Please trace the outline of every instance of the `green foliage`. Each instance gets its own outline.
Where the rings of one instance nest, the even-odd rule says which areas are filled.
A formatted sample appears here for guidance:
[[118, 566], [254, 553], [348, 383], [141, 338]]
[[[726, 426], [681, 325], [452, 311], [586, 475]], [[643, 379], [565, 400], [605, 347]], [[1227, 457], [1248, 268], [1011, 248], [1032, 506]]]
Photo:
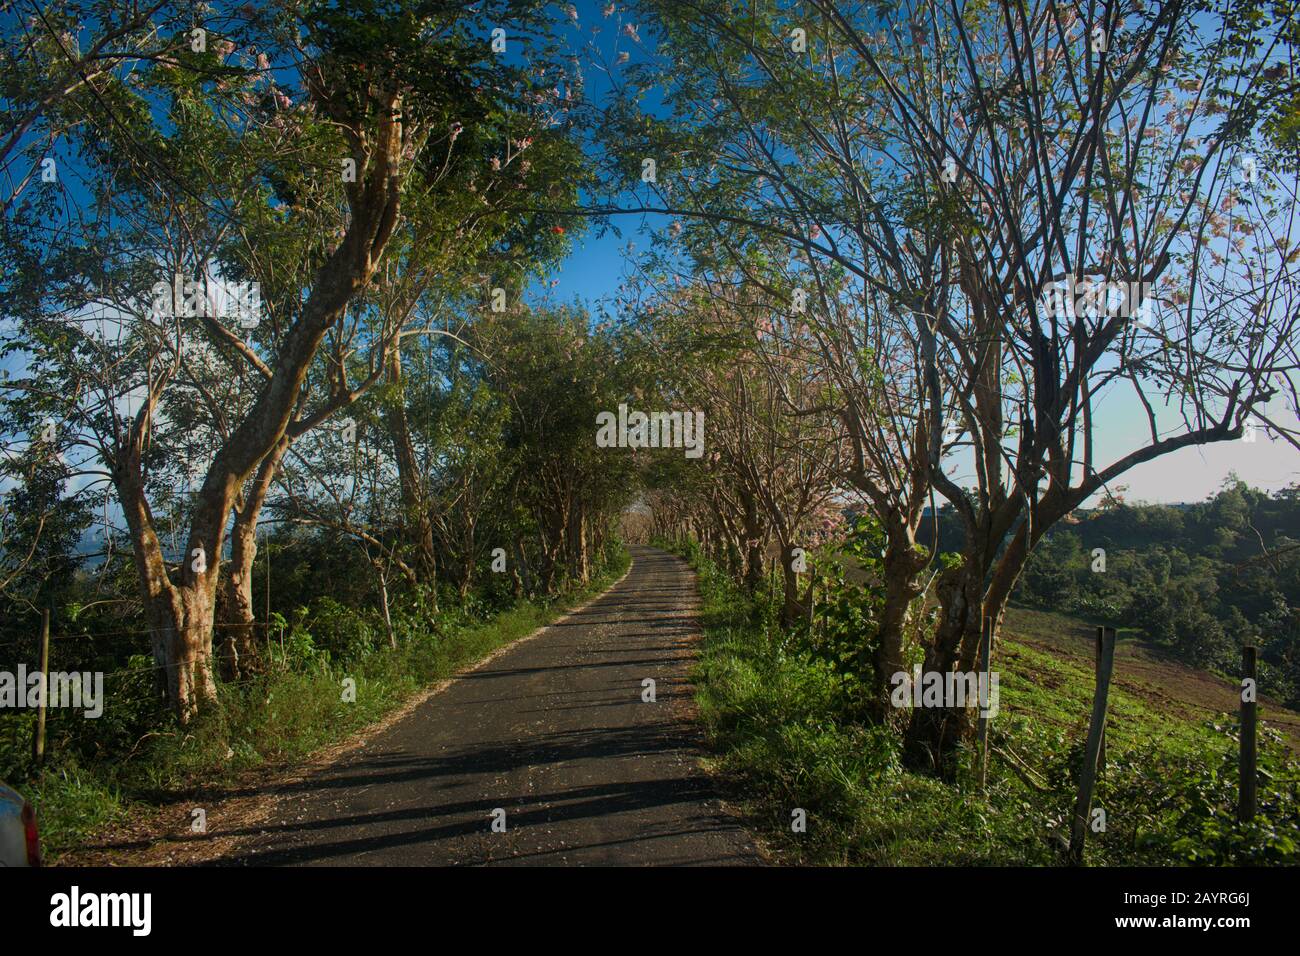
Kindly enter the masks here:
[[[1224, 747], [1219, 754], [1166, 752], [1153, 743], [1116, 755], [1113, 761], [1113, 783], [1104, 782], [1100, 797], [1118, 810], [1109, 816], [1106, 849], [1117, 861], [1127, 858], [1145, 864], [1247, 865], [1300, 863], [1300, 778], [1295, 759], [1278, 734], [1266, 728], [1260, 733], [1258, 761], [1260, 781], [1258, 818], [1250, 825], [1237, 822], [1237, 747]], [[1238, 740], [1237, 728], [1213, 722], [1207, 726], [1214, 734]]]
[[15, 614], [66, 600], [70, 595], [72, 578], [80, 561], [75, 552], [79, 539], [91, 519], [86, 501], [68, 492], [68, 482], [73, 470], [54, 452], [54, 446], [38, 440], [21, 454], [0, 456], [0, 485], [9, 484], [0, 495], [0, 608], [7, 604]]
[[[1025, 568], [1014, 597], [1021, 604], [1064, 613], [1089, 622], [1136, 629], [1192, 666], [1236, 674], [1242, 645], [1253, 644], [1260, 648], [1260, 688], [1293, 706], [1300, 703], [1300, 621], [1291, 609], [1300, 605], [1300, 504], [1288, 491], [1268, 496], [1230, 478], [1221, 492], [1204, 502], [1185, 507], [1162, 505], [1122, 505], [1086, 514], [1080, 522], [1055, 529], [1038, 545]], [[1092, 572], [1092, 549], [1106, 550], [1106, 572]]]
[[[994, 748], [986, 794], [976, 788], [974, 751], [962, 748], [953, 782], [905, 771], [896, 734], [867, 720], [855, 707], [833, 658], [813, 652], [797, 637], [782, 634], [756, 606], [771, 600], [765, 594], [752, 599], [691, 543], [679, 548], [698, 570], [704, 601], [705, 636], [699, 674], [701, 705], [721, 769], [756, 826], [781, 857], [795, 862], [868, 865], [1053, 865], [1063, 863], [1093, 682], [1090, 668], [1004, 639], [998, 655], [1002, 665], [1001, 711], [992, 728]], [[1092, 865], [1191, 865], [1293, 864], [1300, 861], [1300, 763], [1273, 731], [1261, 732], [1259, 818], [1251, 826], [1236, 823], [1236, 745], [1234, 729], [1222, 723], [1180, 724], [1119, 687], [1112, 687], [1108, 761], [1093, 803], [1107, 812], [1106, 832], [1089, 834], [1085, 859]], [[808, 832], [791, 832], [791, 809], [808, 811]], [[1032, 787], [1001, 753], [1010, 753], [1034, 775]]]
[[[848, 714], [861, 714], [868, 705], [873, 676], [871, 661], [878, 642], [879, 619], [884, 606], [884, 593], [877, 583], [882, 580], [884, 536], [878, 521], [866, 515], [860, 515], [852, 521], [838, 550], [828, 549], [810, 564], [810, 573], [817, 577], [818, 584], [815, 611], [811, 621], [800, 624], [786, 639], [788, 644], [829, 669], [835, 678], [834, 685], [843, 699], [835, 710]], [[855, 568], [854, 578], [846, 577], [846, 565], [850, 561]]]

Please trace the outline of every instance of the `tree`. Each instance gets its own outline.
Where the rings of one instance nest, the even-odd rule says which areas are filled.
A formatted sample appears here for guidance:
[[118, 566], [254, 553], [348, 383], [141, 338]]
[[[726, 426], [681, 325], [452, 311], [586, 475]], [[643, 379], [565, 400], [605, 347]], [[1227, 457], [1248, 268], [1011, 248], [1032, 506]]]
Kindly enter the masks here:
[[[894, 445], [905, 492], [931, 486], [953, 505], [965, 529], [963, 552], [938, 580], [941, 614], [926, 647], [926, 670], [972, 669], [984, 617], [997, 621], [1026, 557], [1046, 529], [1130, 468], [1188, 445], [1236, 439], [1279, 390], [1294, 399], [1295, 352], [1294, 194], [1283, 175], [1295, 143], [1280, 127], [1272, 104], [1295, 93], [1286, 57], [1296, 35], [1284, 20], [1247, 17], [1244, 4], [1218, 11], [1200, 3], [1063, 5], [1047, 0], [1029, 6], [914, 2], [892, 11], [814, 3], [810, 15], [763, 3], [738, 16], [648, 3], [663, 27], [669, 118], [645, 117], [627, 100], [616, 110], [617, 130], [672, 171], [630, 208], [680, 215], [714, 236], [715, 259], [762, 258], [780, 240], [796, 255], [833, 264], [879, 295], [889, 308], [878, 313], [914, 351], [920, 421]], [[1095, 403], [1121, 386], [1131, 387], [1151, 426], [1150, 441], [1108, 463], [1094, 461]], [[929, 708], [914, 711], [907, 754], [914, 764], [945, 766], [949, 746], [966, 728], [966, 714]], [[1272, 169], [1247, 165], [1242, 145], [1251, 139], [1274, 144]], [[973, 489], [951, 475], [952, 451], [972, 456]], [[1174, 429], [1156, 413], [1157, 397], [1171, 404]], [[1054, 296], [1057, 283], [1091, 295]], [[807, 49], [794, 50], [793, 26], [800, 26]], [[1113, 289], [1130, 292], [1122, 309], [1108, 295]]]
[[[72, 442], [105, 462], [129, 529], [158, 660], [171, 702], [183, 720], [215, 695], [210, 662], [214, 601], [229, 514], [246, 482], [300, 418], [302, 391], [322, 343], [369, 286], [403, 217], [403, 199], [414, 186], [438, 182], [439, 167], [422, 161], [428, 143], [457, 137], [446, 116], [458, 102], [494, 100], [487, 48], [471, 40], [468, 25], [440, 5], [359, 3], [345, 8], [307, 6], [300, 12], [305, 44], [291, 50], [267, 37], [258, 57], [295, 54], [299, 103], [279, 85], [280, 73], [263, 68], [243, 82], [211, 81], [203, 72], [165, 61], [116, 85], [113, 92], [129, 122], [115, 113], [78, 132], [81, 154], [105, 183], [83, 213], [65, 224], [74, 240], [44, 264], [36, 226], [24, 227], [9, 249], [22, 271], [14, 314], [36, 347], [28, 376], [12, 387], [29, 396], [60, 394], [69, 402], [62, 417], [73, 423]], [[276, 317], [256, 361], [214, 314], [203, 314], [196, 330], [182, 303], [146, 293], [159, 277], [199, 270], [208, 280], [229, 278], [209, 264], [240, 261], [228, 249], [237, 224], [276, 215], [286, 217], [285, 229], [320, 227], [317, 216], [296, 220], [283, 197], [269, 195], [264, 183], [277, 181], [274, 157], [296, 148], [333, 154], [310, 185], [334, 199], [320, 204], [335, 211], [294, 310]], [[164, 552], [149, 499], [159, 471], [180, 467], [155, 441], [161, 434], [180, 441], [184, 392], [198, 395], [203, 419], [194, 493], [182, 562], [174, 569]], [[240, 377], [222, 376], [220, 359], [232, 351], [262, 370], [242, 402], [234, 393]], [[92, 306], [101, 307], [99, 327], [71, 335], [49, 312], [80, 318]], [[158, 155], [169, 157], [167, 183], [153, 174]], [[212, 43], [203, 57], [233, 55]], [[286, 123], [285, 109], [300, 117]]]
[[807, 372], [806, 353], [815, 347], [808, 329], [784, 324], [761, 303], [748, 300], [740, 284], [700, 283], [655, 304], [644, 333], [647, 341], [658, 342], [667, 386], [661, 398], [703, 411], [708, 438], [704, 456], [711, 481], [707, 497], [721, 538], [746, 551], [746, 576], [753, 587], [763, 531], [769, 528], [778, 547], [783, 586], [782, 620], [788, 627], [807, 618], [811, 611], [812, 579], [801, 594], [799, 581], [812, 551], [836, 524], [842, 445], [834, 414], [827, 409], [825, 381]]
[[[509, 411], [501, 442], [510, 471], [504, 485], [507, 500], [517, 509], [513, 520], [498, 527], [513, 532], [513, 542], [495, 541], [493, 546], [513, 551], [521, 568], [542, 594], [550, 593], [564, 574], [585, 582], [590, 574], [592, 553], [606, 540], [614, 513], [631, 499], [637, 488], [636, 464], [629, 450], [597, 447], [597, 414], [615, 409], [634, 386], [620, 360], [621, 341], [616, 328], [594, 327], [584, 309], [541, 306], [535, 310], [520, 307], [511, 313], [487, 314], [475, 325], [470, 341], [482, 360], [480, 375]], [[538, 544], [530, 560], [523, 533], [531, 528]]]

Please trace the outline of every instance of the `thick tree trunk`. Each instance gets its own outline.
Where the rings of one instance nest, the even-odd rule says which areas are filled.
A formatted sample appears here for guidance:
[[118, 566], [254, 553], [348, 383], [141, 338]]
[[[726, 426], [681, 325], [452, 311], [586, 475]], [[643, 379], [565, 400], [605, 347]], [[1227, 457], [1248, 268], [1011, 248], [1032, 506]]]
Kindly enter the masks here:
[[198, 586], [185, 588], [167, 587], [149, 605], [147, 613], [155, 632], [155, 657], [161, 652], [168, 698], [173, 702], [178, 715], [185, 721], [217, 699], [212, 667], [210, 638], [213, 620], [215, 587], [201, 582]]
[[115, 465], [113, 476], [132, 542], [146, 619], [149, 623], [153, 655], [159, 670], [161, 688], [182, 722], [188, 721], [199, 709], [217, 699], [211, 659], [211, 639], [217, 566], [184, 556], [181, 571], [182, 587], [172, 584], [144, 491], [137, 445]]
[[[1031, 551], [1042, 532], [1070, 510], [1072, 499], [1054, 487], [1026, 508], [1020, 499], [1003, 498], [995, 503], [982, 532], [968, 527], [962, 563], [940, 576], [938, 590], [940, 617], [925, 658], [924, 670], [945, 673], [954, 669], [965, 673], [975, 670], [985, 618], [991, 618], [995, 637], [1011, 593]], [[905, 758], [911, 766], [934, 768], [946, 773], [950, 768], [948, 758], [953, 744], [972, 730], [969, 709], [918, 708], [913, 714], [905, 742]], [[979, 547], [971, 543], [980, 540], [1002, 542], [1018, 520], [1027, 514], [1032, 520], [1017, 527], [999, 556], [996, 546]]]
[[586, 544], [585, 526], [587, 520], [585, 510], [582, 506], [575, 506], [570, 510], [567, 531], [567, 546], [569, 561], [569, 570], [572, 577], [584, 585], [589, 579], [589, 565]]
[[[966, 671], [972, 670], [980, 636], [984, 593], [983, 584], [987, 563], [982, 554], [968, 554], [962, 564], [941, 575], [938, 587], [940, 617], [924, 657], [923, 672], [946, 674], [955, 669]], [[940, 707], [915, 707], [904, 741], [904, 758], [910, 767], [949, 772], [952, 747], [971, 730], [967, 709]]]
[[884, 602], [879, 625], [878, 640], [870, 664], [872, 672], [870, 678], [873, 689], [873, 715], [884, 720], [892, 715], [889, 698], [894, 675], [906, 670], [904, 659], [904, 641], [912, 603], [922, 592], [920, 576], [927, 564], [927, 556], [914, 550], [910, 534], [890, 539], [883, 562], [884, 582]]
[[224, 678], [231, 681], [245, 679], [256, 671], [259, 665], [259, 645], [253, 595], [254, 563], [258, 551], [256, 534], [261, 511], [277, 472], [290, 443], [287, 434], [262, 461], [241, 506], [237, 508], [230, 534], [231, 556], [220, 585], [220, 659]]

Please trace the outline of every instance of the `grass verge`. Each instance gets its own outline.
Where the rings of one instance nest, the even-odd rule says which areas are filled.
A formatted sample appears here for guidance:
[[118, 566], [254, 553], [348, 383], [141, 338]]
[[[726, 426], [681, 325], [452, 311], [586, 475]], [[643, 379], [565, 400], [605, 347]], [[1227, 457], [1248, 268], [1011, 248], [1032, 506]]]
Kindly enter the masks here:
[[[985, 793], [975, 784], [973, 752], [963, 751], [954, 783], [910, 771], [902, 765], [897, 732], [846, 718], [842, 674], [793, 636], [773, 628], [759, 606], [697, 550], [684, 552], [700, 575], [704, 636], [697, 676], [699, 704], [716, 753], [715, 766], [736, 784], [735, 798], [780, 860], [802, 864], [905, 865], [1052, 865], [1062, 863], [1093, 689], [1093, 672], [1084, 660], [1062, 658], [1007, 636], [1000, 643], [1001, 699], [991, 738], [995, 747]], [[1104, 830], [1090, 833], [1085, 859], [1090, 865], [1251, 864], [1300, 862], [1300, 769], [1278, 734], [1265, 729], [1261, 739], [1261, 797], [1259, 818], [1251, 825], [1236, 824], [1235, 719], [1229, 714], [1197, 723], [1169, 716], [1156, 701], [1119, 686], [1112, 686], [1107, 767], [1092, 805], [1105, 811]], [[793, 828], [800, 809], [806, 814], [806, 833]]]

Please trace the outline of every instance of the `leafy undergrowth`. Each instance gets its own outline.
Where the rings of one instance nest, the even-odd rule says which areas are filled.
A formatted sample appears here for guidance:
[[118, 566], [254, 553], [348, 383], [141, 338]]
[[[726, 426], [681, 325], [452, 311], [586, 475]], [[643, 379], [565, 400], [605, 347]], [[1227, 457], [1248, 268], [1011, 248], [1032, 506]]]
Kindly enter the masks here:
[[[1059, 657], [1008, 637], [999, 644], [1000, 710], [992, 725], [992, 754], [986, 792], [976, 785], [974, 754], [963, 751], [952, 783], [904, 769], [897, 732], [853, 718], [844, 677], [828, 659], [771, 625], [771, 616], [697, 550], [686, 553], [700, 575], [705, 631], [699, 674], [700, 704], [718, 756], [715, 764], [732, 780], [753, 824], [782, 859], [803, 864], [910, 865], [1054, 865], [1062, 863], [1093, 690], [1093, 672], [1081, 658]], [[1235, 822], [1237, 791], [1235, 716], [1192, 722], [1167, 713], [1156, 702], [1116, 684], [1110, 696], [1106, 768], [1092, 805], [1105, 811], [1105, 832], [1090, 832], [1084, 861], [1091, 865], [1244, 864], [1300, 863], [1300, 768], [1278, 734], [1261, 725], [1259, 816], [1249, 827]], [[806, 833], [792, 831], [796, 810], [807, 812]]]
[[[455, 608], [400, 622], [398, 648], [393, 651], [359, 614], [337, 604], [290, 628], [283, 644], [273, 643], [270, 673], [245, 685], [219, 685], [220, 707], [182, 729], [171, 720], [121, 752], [112, 752], [112, 728], [95, 720], [85, 724], [102, 738], [91, 746], [55, 746], [46, 768], [27, 777], [21, 788], [37, 810], [45, 857], [52, 862], [98, 830], [126, 819], [133, 811], [165, 803], [197, 787], [220, 784], [251, 768], [295, 763], [383, 718], [417, 693], [556, 618], [560, 613], [605, 589], [628, 568], [630, 556], [620, 547], [588, 586], [566, 590], [551, 599], [522, 602], [483, 621]], [[0, 752], [14, 780], [30, 745], [30, 721], [14, 720], [5, 722]], [[118, 692], [136, 696], [139, 708], [152, 707], [150, 660], [140, 657], [138, 675], [126, 674], [129, 685]], [[355, 702], [343, 701], [343, 681], [355, 680]], [[352, 645], [344, 654], [337, 649], [343, 639]], [[326, 644], [336, 647], [334, 654], [321, 649]], [[124, 711], [118, 696], [113, 711]]]

